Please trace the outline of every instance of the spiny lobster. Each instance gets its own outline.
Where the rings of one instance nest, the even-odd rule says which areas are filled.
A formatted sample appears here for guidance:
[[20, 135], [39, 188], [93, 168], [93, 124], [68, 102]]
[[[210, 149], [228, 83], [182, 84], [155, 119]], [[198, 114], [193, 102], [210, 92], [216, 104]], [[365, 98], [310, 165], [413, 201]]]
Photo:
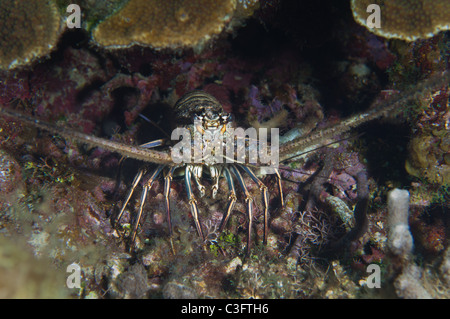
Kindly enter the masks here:
[[[220, 178], [225, 177], [228, 187], [228, 202], [218, 231], [223, 230], [226, 225], [237, 199], [234, 181], [236, 179], [245, 196], [246, 209], [248, 221], [247, 226], [247, 253], [250, 249], [253, 217], [253, 199], [244, 181], [242, 173], [246, 173], [258, 186], [262, 194], [264, 213], [264, 233], [263, 242], [267, 240], [269, 217], [269, 192], [267, 187], [254, 173], [253, 168], [258, 168], [259, 165], [227, 158], [227, 163], [205, 161], [204, 159], [199, 162], [175, 162], [167, 148], [161, 152], [151, 148], [162, 147], [168, 144], [168, 140], [156, 140], [137, 146], [125, 144], [85, 134], [68, 128], [58, 127], [30, 116], [0, 106], [0, 113], [7, 117], [11, 117], [36, 127], [81, 143], [85, 143], [111, 151], [119, 153], [124, 158], [131, 158], [158, 165], [143, 184], [139, 210], [134, 220], [131, 235], [131, 243], [134, 243], [148, 193], [155, 181], [160, 175], [164, 175], [164, 195], [169, 231], [172, 236], [172, 228], [169, 196], [172, 179], [177, 172], [182, 171], [190, 208], [198, 235], [204, 239], [204, 235], [198, 212], [197, 198], [194, 194], [191, 181], [195, 181], [201, 197], [207, 193], [202, 181], [203, 174], [208, 174], [213, 182], [212, 191], [212, 197], [216, 197]], [[348, 132], [364, 123], [386, 116], [390, 116], [402, 110], [402, 105], [424, 93], [436, 89], [449, 82], [449, 73], [443, 73], [432, 77], [418, 84], [412, 89], [396, 95], [385, 101], [377, 104], [366, 112], [351, 117], [331, 127], [314, 132], [305, 137], [301, 136], [279, 146], [279, 159], [281, 163], [290, 161], [304, 153], [317, 148], [327, 146], [329, 139]], [[190, 132], [191, 136], [202, 134], [207, 130], [226, 136], [233, 126], [230, 115], [223, 110], [222, 106], [213, 96], [201, 91], [194, 91], [182, 97], [174, 106], [176, 121]], [[112, 219], [113, 226], [119, 223], [136, 187], [151, 168], [144, 166], [139, 169], [120, 211]], [[279, 171], [275, 170], [282, 206], [283, 202], [282, 186]], [[249, 142], [248, 137], [245, 142], [246, 147]]]

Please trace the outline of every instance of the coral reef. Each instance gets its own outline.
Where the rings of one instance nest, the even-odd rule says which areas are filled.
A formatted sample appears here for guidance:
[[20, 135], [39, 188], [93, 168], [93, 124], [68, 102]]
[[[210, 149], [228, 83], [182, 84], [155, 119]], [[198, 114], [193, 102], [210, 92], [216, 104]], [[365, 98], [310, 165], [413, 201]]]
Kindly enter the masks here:
[[11, 69], [28, 64], [38, 58], [47, 56], [55, 48], [66, 25], [65, 20], [67, 5], [74, 4], [80, 5], [81, 11], [81, 27], [91, 32], [94, 42], [101, 46], [111, 48], [126, 47], [136, 44], [150, 46], [154, 48], [168, 48], [193, 47], [200, 50], [207, 41], [219, 34], [224, 30], [232, 30], [238, 26], [258, 8], [260, 1], [239, 1], [235, 0], [219, 1], [204, 0], [185, 2], [176, 0], [166, 1], [162, 4], [159, 0], [145, 1], [110, 0], [101, 2], [86, 0], [71, 1], [61, 0], [52, 1], [34, 0], [32, 1], [2, 1], [0, 5], [1, 32], [0, 37], [0, 69]]
[[[432, 37], [441, 31], [450, 29], [450, 5], [448, 1], [419, 0], [407, 1], [397, 0], [393, 1], [351, 0], [353, 14], [356, 21], [367, 28], [372, 32], [383, 37], [400, 39], [410, 41]], [[367, 21], [370, 14], [366, 9], [372, 4], [380, 5], [381, 11], [381, 27], [368, 27]]]
[[[147, 45], [156, 48], [170, 48], [203, 46], [205, 42], [222, 31], [232, 19], [237, 5], [235, 0], [217, 1], [204, 0], [186, 1], [170, 0], [163, 3], [154, 0], [150, 1], [132, 0], [127, 3], [119, 12], [99, 24], [93, 31], [93, 38], [96, 43], [105, 47], [126, 47], [134, 44]], [[238, 3], [243, 11], [248, 11], [251, 3]]]
[[6, 0], [0, 2], [0, 69], [11, 69], [28, 63], [40, 57], [46, 56], [54, 49], [61, 34], [64, 28], [58, 9], [53, 1], [32, 0], [28, 1], [12, 1]]
[[[400, 298], [415, 299], [448, 298], [448, 292], [450, 287], [446, 286], [448, 267], [448, 256], [444, 253], [440, 268], [427, 265], [417, 265], [414, 260], [413, 249], [413, 239], [408, 222], [410, 210], [410, 196], [408, 191], [404, 190], [394, 189], [388, 193], [388, 214], [387, 218], [388, 236], [387, 246], [390, 254], [389, 259], [391, 263], [389, 276], [391, 279], [396, 293]], [[438, 290], [432, 288], [436, 286], [443, 287]]]
[[409, 145], [409, 157], [405, 164], [406, 169], [410, 175], [426, 178], [429, 182], [441, 185], [446, 185], [450, 183], [450, 167], [449, 163], [450, 141], [450, 133], [448, 129], [450, 116], [449, 97], [449, 88], [447, 87], [432, 93], [427, 99], [422, 100], [423, 104], [418, 107], [421, 110], [416, 121], [417, 129], [416, 133]]
[[[75, 0], [82, 7], [82, 30], [66, 30], [49, 59], [36, 59], [25, 67], [0, 72], [0, 295], [6, 297], [125, 298], [450, 298], [449, 206], [450, 194], [446, 172], [449, 165], [449, 34], [443, 31], [431, 39], [409, 42], [378, 37], [354, 22], [349, 1], [266, 1], [246, 0], [208, 1], [165, 1], [154, 21], [148, 13], [158, 1], [145, 1], [147, 7], [132, 11], [142, 1], [109, 0], [105, 1]], [[122, 205], [138, 168], [146, 164], [79, 141], [80, 136], [124, 143], [130, 147], [169, 136], [174, 126], [172, 105], [185, 93], [199, 89], [213, 95], [233, 117], [236, 127], [280, 128], [280, 150], [285, 151], [296, 137], [321, 137], [325, 146], [312, 143], [293, 147], [279, 165], [283, 194], [281, 199], [276, 176], [257, 175], [268, 188], [269, 228], [266, 246], [262, 244], [264, 233], [264, 208], [261, 190], [248, 174], [243, 176], [254, 210], [251, 252], [246, 252], [248, 216], [246, 200], [239, 183], [235, 183], [237, 199], [224, 232], [218, 232], [229, 196], [227, 179], [221, 177], [216, 198], [198, 196], [198, 212], [205, 235], [203, 240], [197, 234], [182, 176], [174, 176], [169, 193], [173, 231], [169, 237], [163, 178], [156, 180], [145, 202], [134, 249], [129, 249], [130, 226], [139, 210], [143, 178], [124, 210], [122, 225], [113, 228], [110, 218]], [[112, 41], [124, 39], [123, 48], [108, 51], [91, 40], [98, 30], [105, 30]], [[70, 288], [66, 285], [68, 265], [79, 264], [81, 288]], [[131, 45], [139, 34], [150, 37], [154, 32], [161, 36], [162, 42]], [[204, 28], [193, 30], [182, 25], [199, 21]], [[56, 0], [60, 15], [70, 1]], [[369, 274], [369, 269], [379, 269], [379, 284], [372, 286], [377, 273]], [[168, 144], [156, 149], [170, 159]], [[204, 178], [208, 195], [213, 181]], [[132, 19], [144, 19], [142, 25], [131, 25]], [[68, 128], [85, 134], [67, 135]], [[342, 130], [333, 130], [336, 124], [346, 124]], [[207, 37], [216, 39], [204, 46]], [[114, 21], [120, 24], [107, 28]]]

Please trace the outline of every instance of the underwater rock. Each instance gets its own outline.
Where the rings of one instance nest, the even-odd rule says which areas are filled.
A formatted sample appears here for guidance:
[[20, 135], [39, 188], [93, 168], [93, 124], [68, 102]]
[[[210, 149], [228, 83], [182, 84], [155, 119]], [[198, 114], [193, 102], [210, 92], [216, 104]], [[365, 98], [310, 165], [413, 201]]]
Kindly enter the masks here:
[[396, 291], [397, 295], [402, 298], [409, 299], [432, 299], [431, 295], [424, 288], [420, 281], [422, 277], [422, 273], [421, 269], [417, 266], [413, 264], [409, 264], [400, 276], [396, 280], [394, 284]]
[[167, 283], [163, 288], [163, 295], [165, 299], [194, 299], [198, 298], [198, 296], [195, 291], [191, 288], [184, 285], [174, 280]]
[[56, 267], [49, 258], [36, 258], [24, 243], [8, 238], [1, 236], [0, 239], [0, 298], [4, 299], [15, 298], [35, 298], [39, 299], [54, 298], [69, 298], [72, 292], [65, 286], [66, 280], [66, 272]]
[[146, 270], [143, 265], [137, 263], [129, 267], [127, 271], [123, 273], [118, 276], [116, 285], [120, 293], [118, 297], [128, 299], [144, 298], [149, 288], [147, 274]]

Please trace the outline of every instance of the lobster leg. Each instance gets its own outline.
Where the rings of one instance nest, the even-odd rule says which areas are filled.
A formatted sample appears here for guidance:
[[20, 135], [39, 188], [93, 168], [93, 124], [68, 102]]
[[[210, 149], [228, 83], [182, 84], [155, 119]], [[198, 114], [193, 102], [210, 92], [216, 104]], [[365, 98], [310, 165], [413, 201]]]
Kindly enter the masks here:
[[170, 211], [170, 202], [169, 200], [170, 188], [173, 177], [173, 174], [176, 168], [176, 166], [172, 167], [171, 167], [169, 171], [165, 177], [164, 192], [164, 196], [166, 205], [167, 219], [168, 221], [169, 235], [172, 236], [172, 227]]
[[279, 192], [280, 197], [281, 207], [284, 207], [284, 199], [282, 187], [281, 177], [278, 169], [275, 169], [275, 172], [277, 180]]
[[228, 202], [226, 211], [223, 216], [221, 223], [219, 227], [219, 232], [222, 232], [227, 223], [237, 199], [236, 197], [236, 193], [232, 177], [230, 172], [228, 168], [224, 166], [223, 173], [227, 181], [229, 190]]
[[257, 183], [262, 194], [264, 210], [264, 232], [263, 243], [265, 244], [267, 243], [268, 225], [268, 215], [269, 199], [269, 195], [267, 186], [262, 183], [261, 181], [248, 166], [242, 165], [240, 165], [247, 173], [252, 179], [255, 183]]
[[141, 197], [141, 201], [139, 211], [136, 219], [134, 222], [133, 229], [131, 235], [131, 242], [132, 246], [135, 241], [136, 236], [140, 221], [143, 211], [143, 209], [148, 192], [151, 188], [152, 187], [154, 182], [164, 167], [164, 165], [159, 165], [154, 171], [147, 182], [145, 183]]
[[214, 183], [212, 187], [212, 197], [213, 199], [216, 198], [219, 187], [219, 181], [221, 174], [221, 169], [220, 169], [216, 166], [210, 166], [210, 175], [213, 182]]
[[247, 241], [247, 254], [251, 253], [250, 252], [251, 244], [251, 235], [253, 224], [253, 199], [250, 194], [246, 186], [243, 178], [239, 171], [235, 165], [231, 165], [231, 169], [233, 173], [236, 177], [244, 193], [245, 197], [247, 216], [248, 214], [248, 220]]
[[202, 239], [203, 240], [205, 239], [199, 218], [198, 211], [197, 201], [193, 193], [191, 185], [192, 171], [192, 166], [190, 165], [186, 165], [185, 172], [185, 184], [188, 197], [188, 199], [191, 209], [192, 216], [193, 216], [196, 228], [199, 235]]
[[194, 178], [194, 180], [198, 188], [200, 193], [200, 197], [204, 197], [206, 193], [206, 188], [200, 181], [201, 178], [203, 173], [203, 166], [201, 165], [194, 165], [192, 169], [192, 174]]
[[114, 224], [113, 227], [116, 223], [120, 223], [120, 221], [124, 212], [125, 209], [137, 185], [140, 181], [142, 177], [146, 172], [146, 168], [140, 168], [138, 172], [133, 181], [132, 186], [128, 193], [125, 201], [117, 217], [113, 223]]

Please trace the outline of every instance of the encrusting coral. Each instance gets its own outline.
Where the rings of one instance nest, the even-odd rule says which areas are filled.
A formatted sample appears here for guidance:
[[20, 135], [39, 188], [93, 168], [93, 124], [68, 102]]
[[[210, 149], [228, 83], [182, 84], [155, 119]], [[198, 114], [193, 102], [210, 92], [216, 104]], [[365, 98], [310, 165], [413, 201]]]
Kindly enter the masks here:
[[450, 115], [449, 94], [448, 87], [437, 91], [419, 102], [419, 112], [415, 127], [416, 132], [409, 144], [409, 156], [405, 164], [405, 167], [408, 173], [419, 178], [424, 178], [431, 183], [442, 185], [450, 184], [450, 133], [448, 129]]
[[[441, 31], [450, 29], [450, 2], [447, 0], [410, 0], [411, 1], [397, 0], [388, 1], [380, 0], [351, 0], [353, 15], [356, 21], [367, 28], [372, 32], [380, 36], [387, 38], [394, 38], [409, 41], [432, 37]], [[372, 4], [379, 5], [381, 10], [381, 28], [370, 28], [367, 24], [367, 20], [371, 12], [368, 13], [368, 6]]]
[[446, 161], [448, 152], [444, 152], [439, 146], [447, 142], [449, 133], [443, 133], [445, 134], [442, 138], [431, 135], [421, 135], [414, 138], [410, 143], [409, 150], [410, 152], [409, 157], [405, 164], [405, 167], [408, 173], [414, 176], [426, 178], [429, 182], [444, 185], [450, 183], [450, 167]]
[[105, 47], [127, 47], [134, 44], [146, 45], [155, 48], [168, 48], [191, 47], [200, 45], [219, 33], [226, 28], [235, 16], [250, 15], [257, 2], [253, 1], [239, 2], [232, 0], [217, 1], [211, 0], [200, 0], [190, 1], [168, 0], [162, 2], [158, 0], [131, 0], [124, 8], [98, 25], [93, 32], [93, 38], [96, 43]]
[[0, 69], [11, 69], [21, 65], [27, 64], [35, 59], [49, 54], [56, 44], [63, 29], [63, 25], [57, 7], [53, 1], [34, 0], [22, 1], [2, 0], [0, 3]]

